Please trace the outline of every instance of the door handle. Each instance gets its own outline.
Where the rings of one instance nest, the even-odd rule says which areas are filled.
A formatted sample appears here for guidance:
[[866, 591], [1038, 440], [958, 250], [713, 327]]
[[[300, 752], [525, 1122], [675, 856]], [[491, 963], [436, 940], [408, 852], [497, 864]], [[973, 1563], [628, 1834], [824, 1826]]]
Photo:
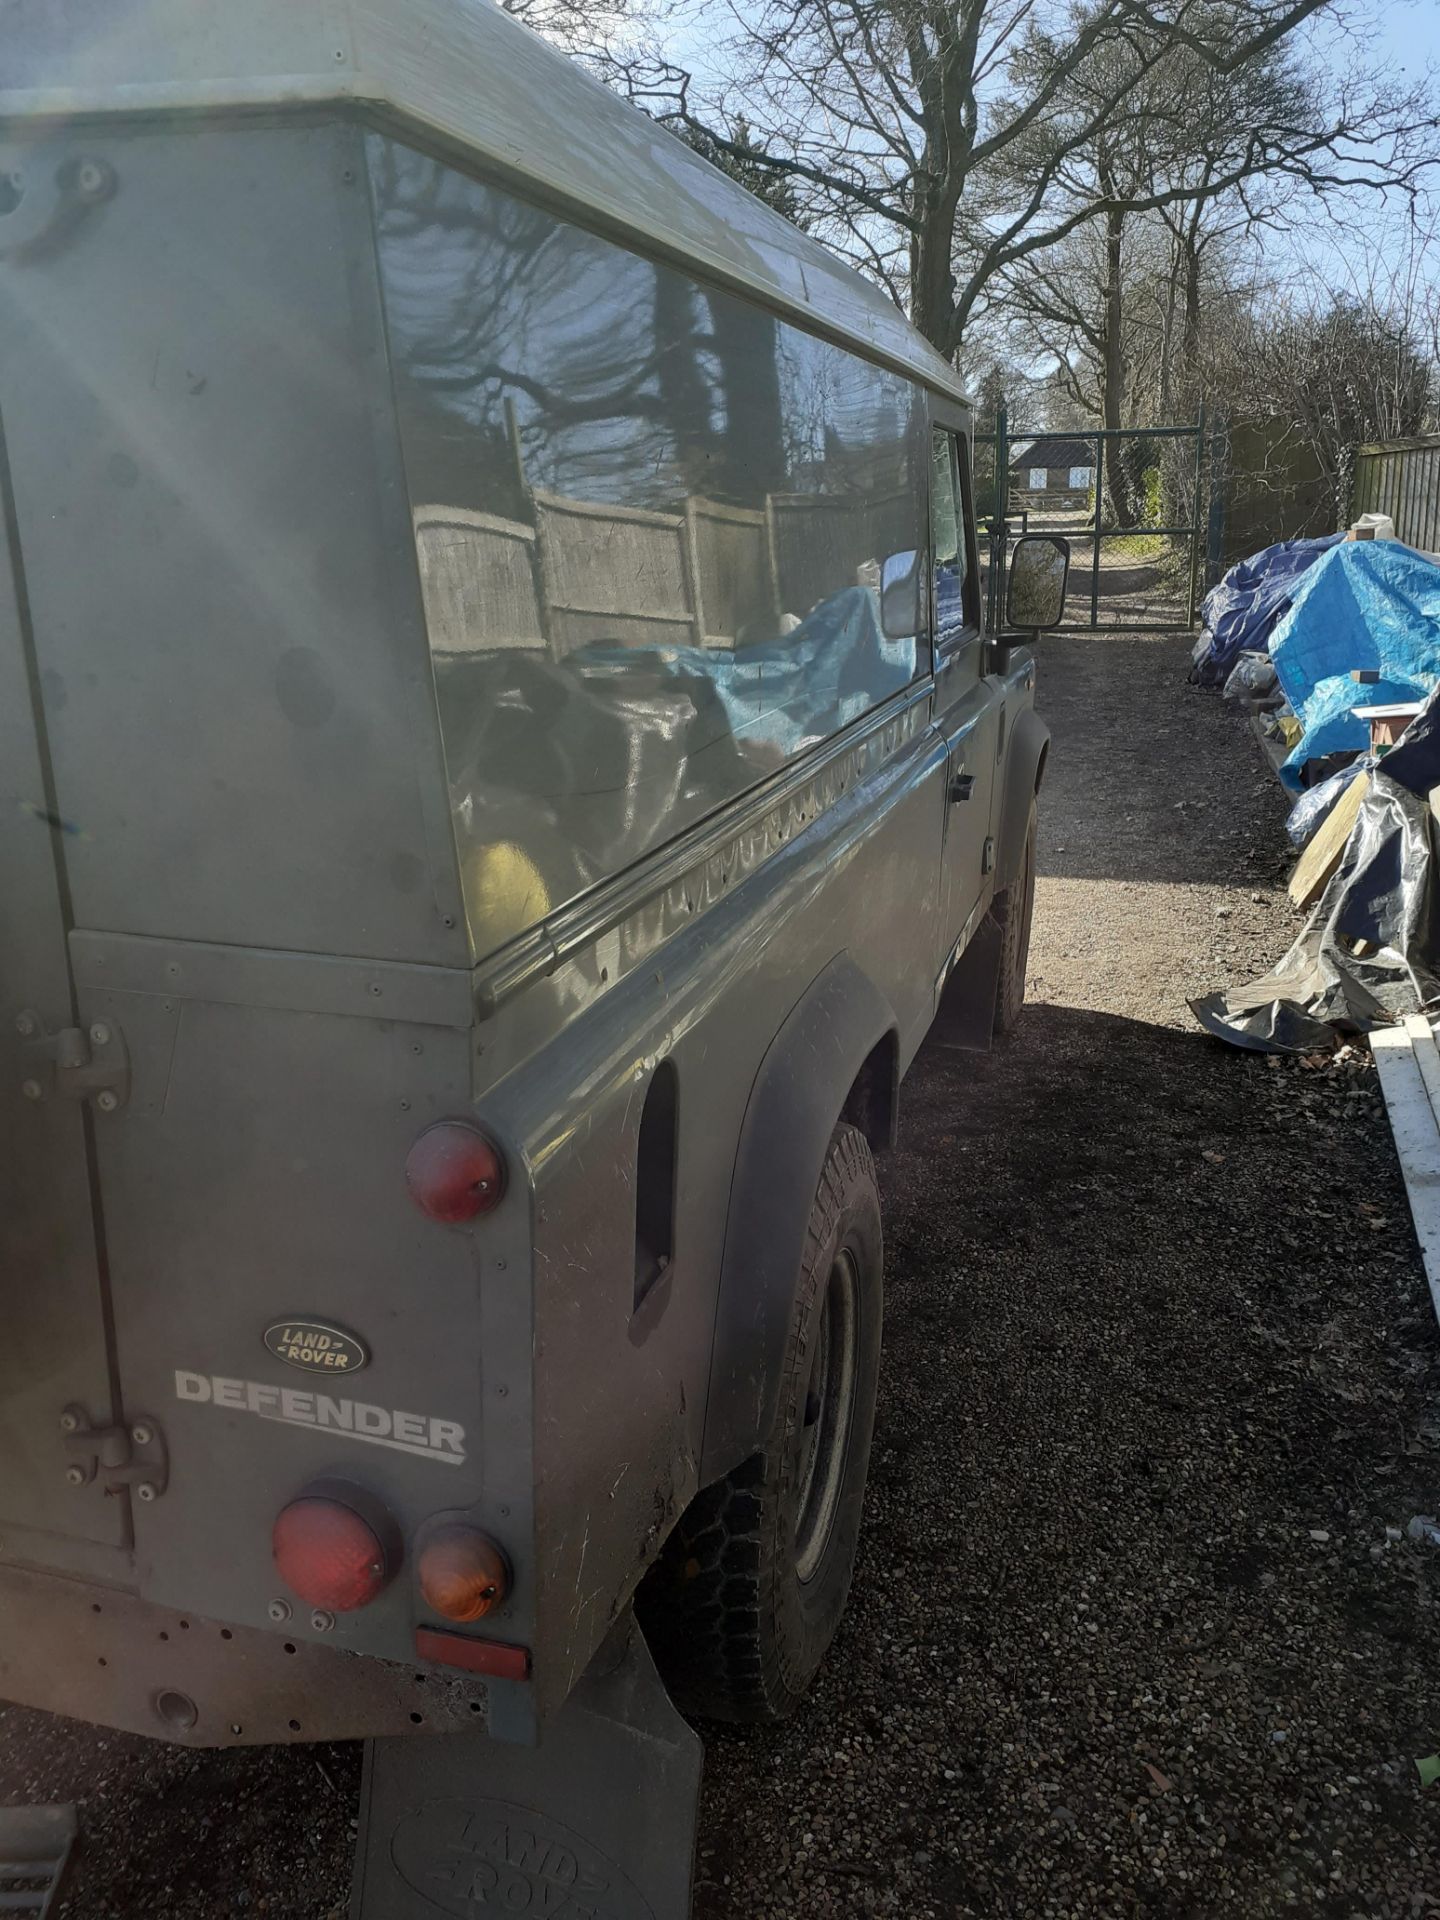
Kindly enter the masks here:
[[961, 772], [952, 776], [949, 786], [948, 796], [951, 803], [967, 801], [972, 797], [976, 777], [972, 774]]

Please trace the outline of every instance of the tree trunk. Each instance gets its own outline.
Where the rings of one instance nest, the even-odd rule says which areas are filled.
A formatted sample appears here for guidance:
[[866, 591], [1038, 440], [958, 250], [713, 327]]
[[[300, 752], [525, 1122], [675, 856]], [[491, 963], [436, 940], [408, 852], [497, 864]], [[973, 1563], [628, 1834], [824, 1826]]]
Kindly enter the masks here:
[[919, 224], [910, 244], [911, 298], [911, 320], [916, 329], [949, 360], [958, 346], [956, 298], [953, 264], [958, 193], [933, 182], [921, 192], [917, 207]]
[[672, 436], [677, 491], [695, 492], [713, 454], [712, 409], [709, 382], [698, 358], [696, 294], [689, 283], [664, 266], [654, 269], [654, 348], [657, 383], [663, 405], [665, 425]]
[[783, 490], [787, 480], [778, 358], [779, 325], [769, 314], [724, 295], [711, 297], [714, 349], [720, 368], [726, 422], [715, 474], [705, 478], [705, 487], [730, 500], [747, 501], [759, 493]]
[[1170, 423], [1173, 408], [1175, 340], [1180, 270], [1179, 262], [1180, 244], [1177, 240], [1172, 253], [1167, 283], [1160, 358], [1160, 401], [1163, 423]]
[[1201, 256], [1192, 234], [1184, 242], [1183, 272], [1184, 276], [1184, 314], [1182, 345], [1185, 395], [1192, 405], [1198, 400], [1200, 383], [1201, 295]]
[[[1125, 213], [1112, 207], [1105, 215], [1106, 273], [1104, 308], [1102, 380], [1102, 425], [1111, 430], [1122, 427], [1125, 387], [1124, 336], [1124, 294], [1122, 276], [1122, 253]], [[1122, 449], [1131, 443], [1109, 440], [1106, 450], [1106, 491], [1113, 524], [1124, 527], [1135, 524], [1135, 495], [1129, 468]]]

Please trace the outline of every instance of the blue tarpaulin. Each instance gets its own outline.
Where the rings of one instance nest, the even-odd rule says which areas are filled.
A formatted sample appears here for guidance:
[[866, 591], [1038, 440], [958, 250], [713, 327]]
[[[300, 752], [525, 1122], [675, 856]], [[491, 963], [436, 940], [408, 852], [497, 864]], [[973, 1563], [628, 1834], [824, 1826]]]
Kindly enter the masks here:
[[[1361, 751], [1368, 743], [1368, 727], [1351, 710], [1357, 706], [1425, 700], [1440, 681], [1440, 567], [1397, 541], [1366, 541], [1338, 544], [1315, 564], [1295, 589], [1291, 605], [1271, 635], [1270, 653], [1281, 687], [1303, 728], [1302, 737], [1282, 768], [1282, 777], [1293, 790], [1301, 787], [1300, 771], [1307, 760], [1342, 751]], [[1355, 669], [1377, 670], [1380, 681], [1362, 686], [1350, 676]]]
[[1202, 608], [1202, 633], [1194, 654], [1194, 679], [1203, 686], [1222, 686], [1238, 654], [1243, 650], [1264, 651], [1273, 628], [1289, 608], [1300, 580], [1313, 565], [1345, 536], [1338, 534], [1318, 538], [1290, 540], [1273, 545], [1233, 566], [1205, 598]]

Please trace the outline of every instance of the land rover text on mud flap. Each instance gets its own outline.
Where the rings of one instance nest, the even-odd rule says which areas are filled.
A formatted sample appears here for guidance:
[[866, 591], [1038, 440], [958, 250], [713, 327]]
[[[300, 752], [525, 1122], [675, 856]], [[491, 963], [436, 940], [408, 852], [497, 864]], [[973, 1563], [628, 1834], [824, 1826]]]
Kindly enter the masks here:
[[8, 0], [0, 78], [0, 1264], [0, 1696], [192, 1746], [360, 1737], [369, 1741], [354, 1912], [365, 1919], [509, 1911], [669, 1920], [687, 1911], [699, 1744], [676, 1712], [768, 1720], [794, 1708], [834, 1635], [851, 1576], [874, 1411], [881, 1317], [881, 1226], [872, 1155], [893, 1137], [900, 1082], [927, 1029], [978, 1046], [1020, 1013], [1046, 732], [1033, 709], [1033, 658], [983, 633], [965, 403], [951, 371], [874, 288], [484, 0]]

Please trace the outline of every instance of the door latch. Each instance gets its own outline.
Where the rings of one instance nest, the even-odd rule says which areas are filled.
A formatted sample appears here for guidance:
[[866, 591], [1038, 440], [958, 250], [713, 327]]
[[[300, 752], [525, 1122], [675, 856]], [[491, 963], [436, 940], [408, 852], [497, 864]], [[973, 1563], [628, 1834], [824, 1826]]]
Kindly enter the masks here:
[[84, 1408], [72, 1403], [62, 1411], [59, 1423], [69, 1461], [64, 1471], [67, 1484], [79, 1488], [100, 1479], [106, 1494], [112, 1496], [130, 1488], [141, 1502], [152, 1502], [165, 1492], [168, 1481], [168, 1454], [163, 1433], [154, 1419], [136, 1415], [127, 1426], [93, 1427]]
[[975, 782], [975, 775], [961, 771], [951, 777], [949, 788], [949, 798], [952, 803], [968, 801], [973, 793]]
[[16, 1016], [16, 1028], [21, 1037], [21, 1093], [34, 1102], [57, 1096], [92, 1100], [100, 1112], [112, 1113], [125, 1103], [130, 1093], [130, 1065], [126, 1043], [118, 1028], [108, 1021], [97, 1020], [86, 1029], [71, 1027], [47, 1034], [40, 1016], [27, 1008]]

